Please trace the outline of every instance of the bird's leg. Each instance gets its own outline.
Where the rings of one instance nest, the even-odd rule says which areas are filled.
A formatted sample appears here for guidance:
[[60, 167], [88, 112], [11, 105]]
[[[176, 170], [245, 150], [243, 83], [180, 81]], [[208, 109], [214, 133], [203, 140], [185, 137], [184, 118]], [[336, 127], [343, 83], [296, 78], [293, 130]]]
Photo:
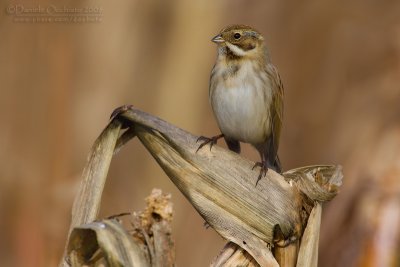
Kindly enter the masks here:
[[205, 145], [210, 143], [210, 152], [212, 147], [212, 146], [217, 143], [217, 140], [225, 136], [223, 135], [225, 134], [219, 134], [221, 135], [214, 136], [210, 138], [202, 136], [199, 137], [196, 142], [202, 141], [202, 142], [196, 151], [196, 152], [200, 150]]
[[265, 177], [268, 170], [268, 164], [267, 159], [268, 157], [264, 154], [265, 149], [261, 149], [263, 150], [259, 150], [260, 154], [261, 160], [260, 162], [256, 162], [253, 167], [252, 170], [256, 167], [260, 167], [260, 172], [257, 179], [256, 183], [256, 187], [258, 183], [263, 177]]
[[252, 169], [253, 171], [255, 167], [260, 167], [260, 173], [259, 173], [256, 183], [256, 187], [258, 183], [261, 179], [261, 178], [265, 177], [267, 172], [268, 172], [268, 168], [267, 161], [263, 159], [262, 160], [261, 162], [256, 162], [253, 167]]

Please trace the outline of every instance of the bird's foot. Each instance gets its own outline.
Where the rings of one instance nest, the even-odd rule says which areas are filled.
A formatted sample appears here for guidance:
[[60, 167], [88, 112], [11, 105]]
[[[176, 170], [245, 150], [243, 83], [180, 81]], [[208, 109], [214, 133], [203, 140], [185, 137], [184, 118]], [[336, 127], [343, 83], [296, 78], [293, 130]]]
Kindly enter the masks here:
[[265, 177], [267, 172], [268, 172], [267, 162], [265, 161], [261, 161], [263, 162], [256, 162], [253, 167], [252, 169], [253, 171], [255, 167], [260, 167], [260, 172], [256, 182], [256, 187], [258, 183], [261, 179], [261, 178]]
[[219, 139], [225, 136], [223, 134], [219, 134], [221, 135], [214, 136], [210, 138], [202, 136], [201, 136], [197, 139], [196, 143], [200, 141], [202, 142], [196, 151], [196, 152], [200, 150], [201, 148], [207, 144], [210, 144], [210, 152], [212, 147], [212, 146], [216, 144], [218, 139]]

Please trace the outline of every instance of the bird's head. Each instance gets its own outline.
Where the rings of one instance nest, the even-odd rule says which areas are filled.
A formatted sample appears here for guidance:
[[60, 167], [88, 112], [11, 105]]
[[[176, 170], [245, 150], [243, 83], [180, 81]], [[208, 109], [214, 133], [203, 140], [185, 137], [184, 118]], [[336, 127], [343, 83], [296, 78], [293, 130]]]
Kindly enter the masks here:
[[258, 56], [256, 55], [260, 53], [264, 53], [264, 39], [260, 33], [254, 29], [248, 26], [244, 25], [232, 25], [225, 28], [217, 35], [211, 40], [218, 45], [227, 55], [231, 54], [235, 57]]

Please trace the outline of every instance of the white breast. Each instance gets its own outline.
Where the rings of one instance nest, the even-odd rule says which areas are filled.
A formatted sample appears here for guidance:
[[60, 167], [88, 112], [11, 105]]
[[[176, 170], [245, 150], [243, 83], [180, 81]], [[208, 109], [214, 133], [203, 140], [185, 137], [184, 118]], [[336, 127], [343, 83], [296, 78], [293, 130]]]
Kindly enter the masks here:
[[272, 100], [271, 82], [265, 73], [261, 78], [259, 70], [256, 74], [254, 63], [249, 61], [241, 66], [237, 73], [225, 79], [222, 78], [223, 72], [226, 71], [226, 67], [221, 67], [217, 65], [211, 82], [210, 101], [221, 132], [228, 137], [244, 142], [255, 144], [264, 142], [270, 133], [270, 119], [269, 106]]

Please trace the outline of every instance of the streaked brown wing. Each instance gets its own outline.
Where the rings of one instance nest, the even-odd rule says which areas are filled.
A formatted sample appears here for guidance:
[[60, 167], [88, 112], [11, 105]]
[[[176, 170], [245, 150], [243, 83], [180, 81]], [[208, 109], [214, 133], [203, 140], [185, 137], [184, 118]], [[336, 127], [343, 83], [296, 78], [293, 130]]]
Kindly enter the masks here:
[[216, 70], [216, 65], [214, 65], [211, 72], [209, 83], [209, 99], [211, 104], [211, 97], [215, 88], [216, 77], [215, 76], [217, 71]]
[[271, 113], [271, 117], [272, 133], [270, 138], [272, 138], [270, 143], [271, 145], [268, 152], [268, 156], [272, 162], [276, 159], [278, 149], [281, 130], [283, 118], [283, 106], [284, 106], [283, 102], [284, 88], [279, 74], [276, 68], [271, 64], [267, 64], [266, 69], [268, 75], [271, 80], [272, 84], [272, 106], [270, 111]]

